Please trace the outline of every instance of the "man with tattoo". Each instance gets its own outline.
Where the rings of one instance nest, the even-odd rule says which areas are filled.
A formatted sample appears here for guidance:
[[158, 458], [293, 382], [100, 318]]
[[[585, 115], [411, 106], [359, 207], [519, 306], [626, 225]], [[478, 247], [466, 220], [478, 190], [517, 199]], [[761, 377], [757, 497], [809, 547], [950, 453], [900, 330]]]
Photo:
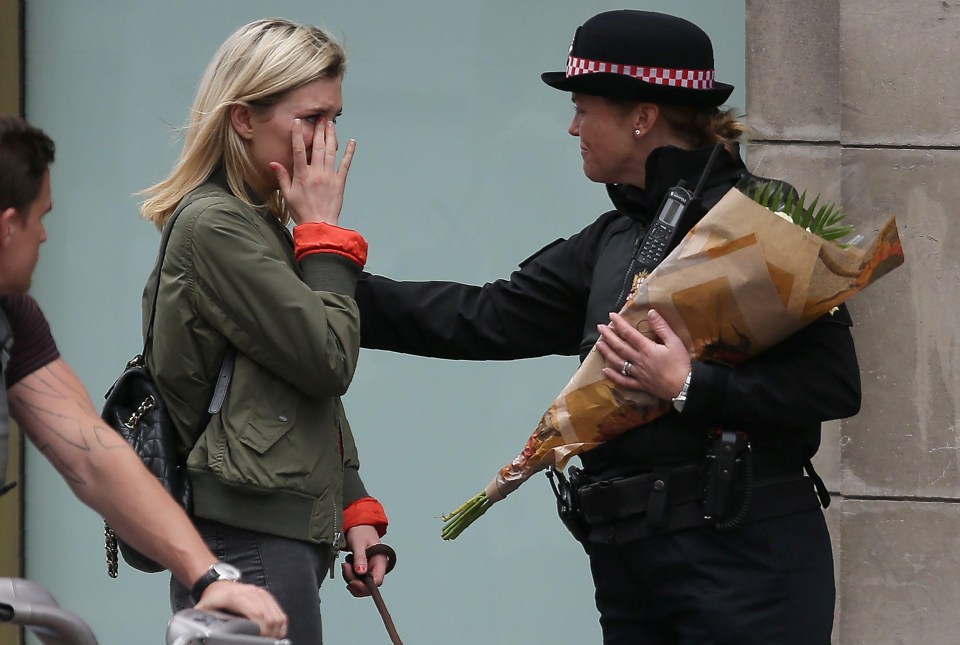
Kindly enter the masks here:
[[[216, 560], [184, 512], [152, 476], [123, 438], [102, 421], [81, 381], [58, 352], [47, 323], [35, 300], [27, 294], [46, 232], [42, 219], [52, 209], [49, 166], [54, 159], [54, 144], [46, 134], [19, 118], [0, 115], [0, 359], [6, 387], [0, 387], [0, 496], [13, 485], [5, 483], [9, 417], [13, 418], [43, 455], [50, 461], [79, 499], [102, 515], [123, 539], [167, 568], [189, 588], [203, 589], [197, 608], [226, 610], [258, 622], [263, 636], [284, 637], [288, 619], [269, 592], [255, 586], [210, 577]], [[142, 508], [150, 508], [150, 514], [139, 513]]]

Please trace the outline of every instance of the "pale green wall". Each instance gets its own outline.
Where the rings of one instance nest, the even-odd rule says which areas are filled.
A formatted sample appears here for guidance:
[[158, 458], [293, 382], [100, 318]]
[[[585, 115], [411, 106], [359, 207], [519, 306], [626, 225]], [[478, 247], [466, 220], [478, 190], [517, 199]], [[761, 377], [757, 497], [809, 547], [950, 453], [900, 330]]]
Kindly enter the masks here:
[[[139, 296], [156, 251], [158, 234], [138, 218], [135, 192], [163, 176], [179, 150], [171, 128], [182, 123], [201, 71], [221, 40], [243, 22], [273, 14], [326, 25], [344, 37], [350, 56], [340, 134], [359, 140], [341, 223], [361, 231], [370, 243], [369, 270], [407, 279], [441, 278], [480, 282], [502, 277], [543, 244], [576, 232], [608, 207], [603, 188], [583, 179], [576, 141], [565, 133], [571, 112], [569, 97], [540, 83], [541, 71], [562, 69], [575, 27], [597, 11], [621, 7], [619, 3], [560, 0], [533, 2], [284, 2], [167, 0], [162, 2], [31, 0], [27, 3], [27, 116], [56, 139], [59, 155], [53, 173], [55, 205], [34, 291], [50, 319], [61, 350], [97, 400], [139, 344]], [[406, 643], [587, 643], [600, 641], [587, 559], [555, 518], [552, 494], [540, 475], [452, 543], [441, 542], [439, 515], [481, 489], [520, 449], [541, 415], [577, 366], [571, 357], [476, 365], [366, 352], [345, 403], [360, 445], [367, 488], [384, 502], [392, 522], [386, 540], [398, 550], [400, 564], [382, 591]], [[76, 502], [54, 472], [32, 448], [28, 454], [27, 573], [50, 588], [63, 605], [88, 618], [105, 644], [159, 642], [167, 619], [166, 578], [122, 569], [118, 582], [106, 578], [99, 518]], [[705, 26], [716, 42], [719, 78], [739, 87], [730, 104], [743, 107], [744, 7], [741, 1], [660, 0], [643, 6], [685, 15]], [[386, 643], [373, 602], [351, 598], [336, 579], [322, 590], [328, 643]]]

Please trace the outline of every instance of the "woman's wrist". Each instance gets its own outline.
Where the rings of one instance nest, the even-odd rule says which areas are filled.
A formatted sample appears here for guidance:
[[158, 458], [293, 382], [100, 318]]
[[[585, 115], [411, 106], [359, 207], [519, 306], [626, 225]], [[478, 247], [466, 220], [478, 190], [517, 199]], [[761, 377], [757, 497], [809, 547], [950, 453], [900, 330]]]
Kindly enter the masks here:
[[385, 511], [379, 501], [372, 497], [365, 497], [354, 501], [344, 509], [344, 528], [346, 532], [356, 526], [366, 525], [374, 527], [381, 538], [386, 533], [388, 521]]
[[682, 386], [672, 398], [672, 404], [674, 408], [678, 413], [682, 413], [687, 400], [689, 387], [691, 382], [692, 374], [692, 367], [688, 369], [688, 370], [684, 380]]
[[343, 256], [358, 264], [362, 268], [366, 263], [368, 246], [367, 242], [358, 232], [331, 224], [320, 222], [308, 222], [293, 227], [296, 260], [300, 261], [303, 257], [319, 253], [331, 253]]

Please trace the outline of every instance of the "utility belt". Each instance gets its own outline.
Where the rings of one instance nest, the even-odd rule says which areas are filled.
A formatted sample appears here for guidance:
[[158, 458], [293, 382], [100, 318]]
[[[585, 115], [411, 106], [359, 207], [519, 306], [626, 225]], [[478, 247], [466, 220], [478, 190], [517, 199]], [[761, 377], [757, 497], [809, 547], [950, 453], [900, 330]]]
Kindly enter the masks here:
[[556, 469], [547, 472], [556, 495], [560, 518], [578, 541], [620, 544], [662, 533], [698, 527], [711, 527], [722, 531], [752, 522], [825, 507], [829, 504], [829, 494], [809, 462], [800, 458], [787, 459], [767, 454], [753, 454], [745, 435], [729, 431], [718, 431], [704, 460], [700, 462], [656, 468], [636, 475], [592, 482], [587, 482], [583, 472], [576, 468], [569, 468], [569, 479]]

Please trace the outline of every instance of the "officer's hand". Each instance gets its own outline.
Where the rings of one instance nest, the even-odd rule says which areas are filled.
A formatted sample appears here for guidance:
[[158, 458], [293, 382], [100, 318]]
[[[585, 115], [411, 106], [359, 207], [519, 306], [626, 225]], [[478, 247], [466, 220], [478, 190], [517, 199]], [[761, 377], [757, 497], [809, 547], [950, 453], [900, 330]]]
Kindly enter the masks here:
[[608, 364], [602, 371], [604, 375], [622, 387], [629, 389], [643, 390], [661, 399], [670, 400], [679, 393], [691, 368], [689, 353], [681, 340], [658, 313], [651, 309], [646, 320], [642, 320], [637, 324], [646, 334], [627, 322], [623, 317], [615, 313], [610, 314], [610, 325], [598, 325], [601, 337], [596, 346]]

